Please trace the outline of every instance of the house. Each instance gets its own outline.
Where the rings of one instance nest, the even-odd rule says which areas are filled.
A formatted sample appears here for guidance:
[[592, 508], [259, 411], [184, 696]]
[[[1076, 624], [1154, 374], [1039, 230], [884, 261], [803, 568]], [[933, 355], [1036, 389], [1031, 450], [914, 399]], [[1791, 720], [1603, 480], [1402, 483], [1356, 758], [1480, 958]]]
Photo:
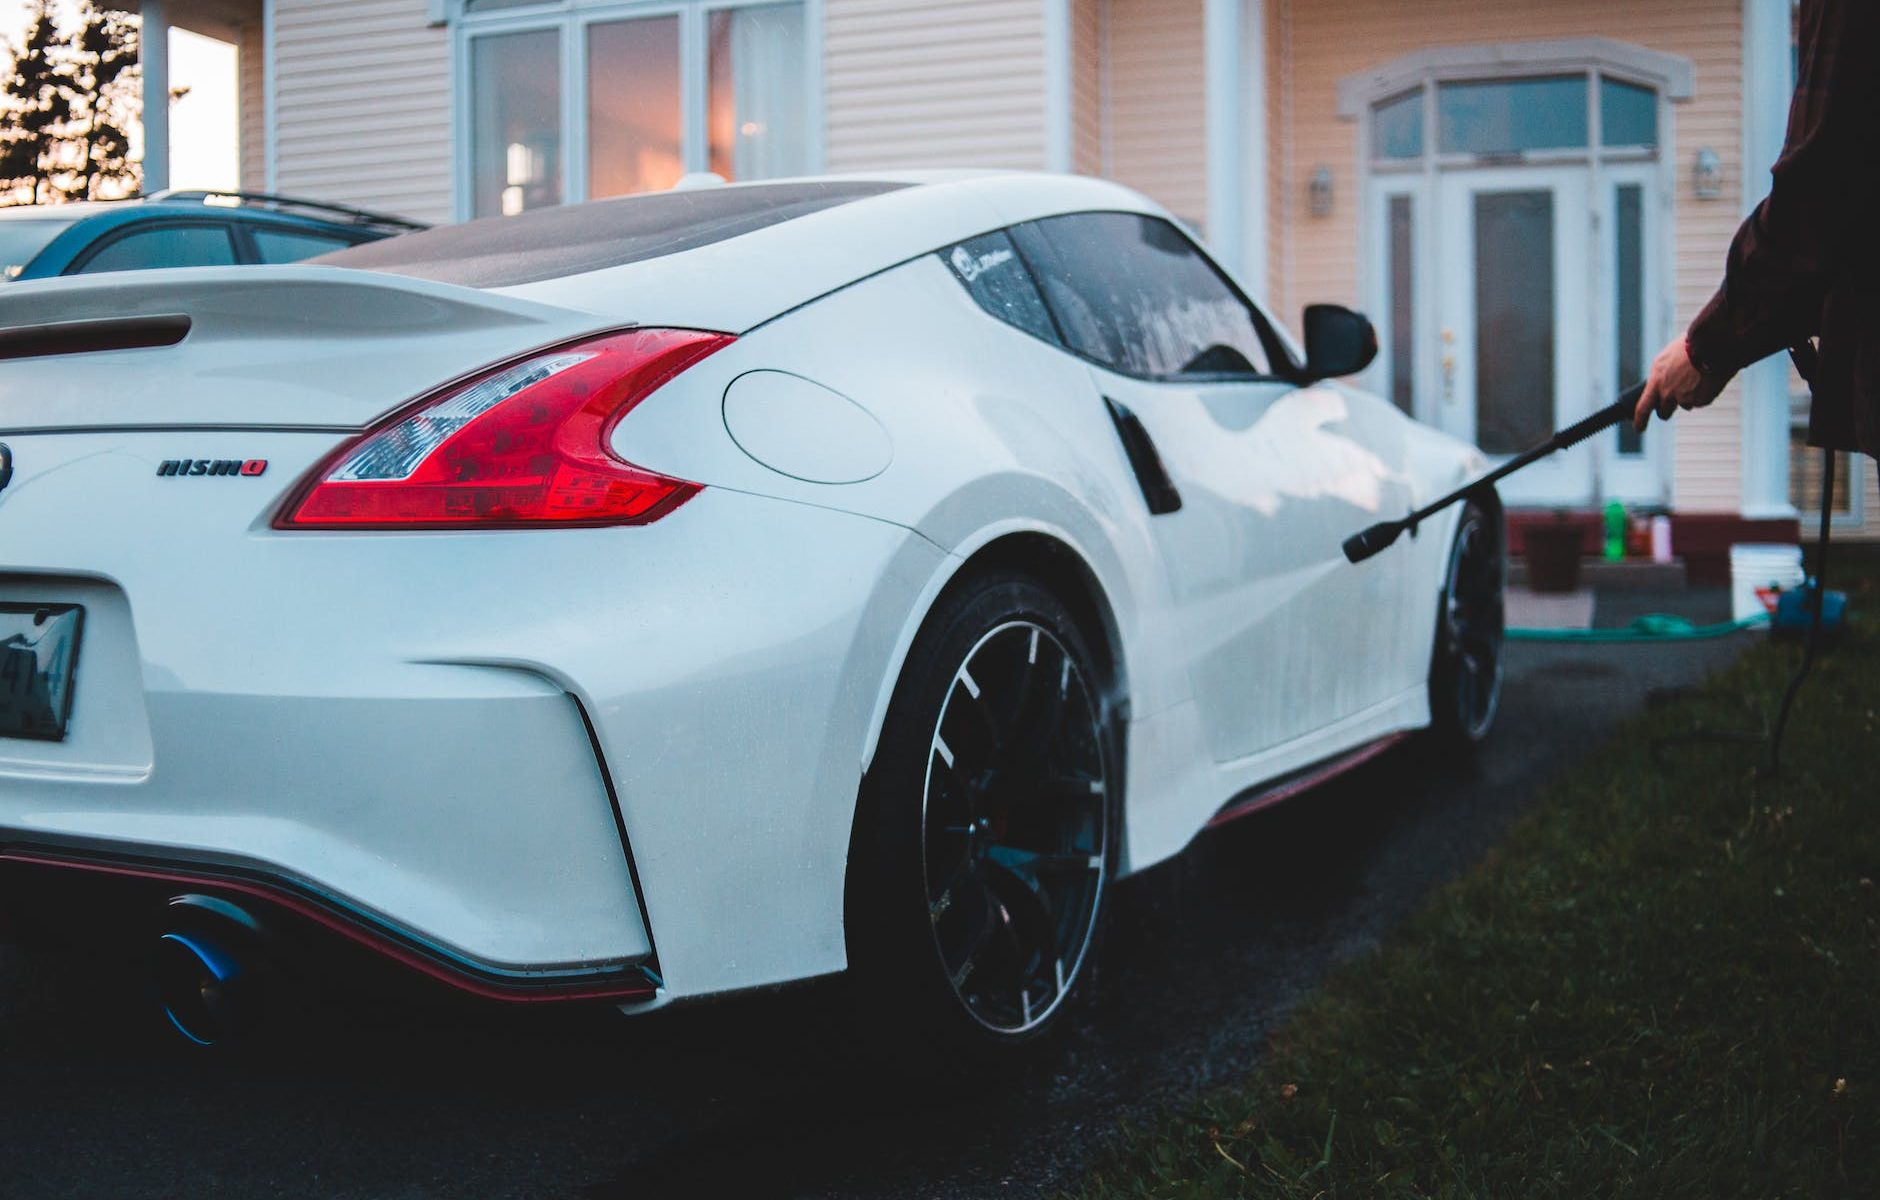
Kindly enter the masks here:
[[[963, 164], [1102, 173], [1148, 192], [1195, 226], [1283, 320], [1311, 301], [1348, 302], [1374, 315], [1384, 349], [1365, 382], [1418, 416], [1501, 452], [1523, 445], [1632, 382], [1710, 293], [1734, 227], [1759, 196], [1780, 146], [1793, 68], [1793, 0], [144, 0], [146, 27], [185, 26], [240, 46], [244, 185], [378, 207], [433, 221], [511, 213], [544, 204], [665, 187], [689, 171], [738, 177]], [[1751, 370], [1712, 411], [1640, 440], [1623, 431], [1509, 481], [1516, 506], [1592, 508], [1608, 498], [1672, 509], [1683, 546], [1795, 535], [1797, 510], [1814, 505], [1819, 469], [1798, 447], [1799, 388], [1779, 361]], [[1880, 537], [1880, 497], [1870, 465], [1836, 496], [1847, 534]], [[151, 121], [149, 182], [161, 183], [162, 121]], [[150, 56], [151, 85], [163, 85], [161, 56]]]

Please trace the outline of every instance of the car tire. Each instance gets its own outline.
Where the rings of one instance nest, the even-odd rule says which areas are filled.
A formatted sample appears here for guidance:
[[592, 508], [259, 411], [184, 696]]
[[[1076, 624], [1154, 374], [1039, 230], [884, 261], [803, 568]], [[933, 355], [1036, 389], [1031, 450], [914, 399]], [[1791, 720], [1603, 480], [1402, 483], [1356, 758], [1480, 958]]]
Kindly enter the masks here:
[[878, 750], [860, 791], [846, 897], [850, 976], [862, 1028], [895, 1065], [925, 1076], [970, 1074], [1021, 1060], [1065, 1024], [1065, 1016], [1092, 987], [1108, 888], [1119, 860], [1121, 777], [1110, 690], [1082, 630], [1065, 605], [1042, 584], [1024, 575], [1003, 572], [972, 575], [944, 593], [915, 641], [891, 701]]
[[1446, 559], [1429, 678], [1432, 741], [1448, 750], [1472, 750], [1483, 744], [1491, 733], [1498, 712], [1503, 679], [1506, 562], [1504, 529], [1497, 510], [1472, 500], [1465, 505]]

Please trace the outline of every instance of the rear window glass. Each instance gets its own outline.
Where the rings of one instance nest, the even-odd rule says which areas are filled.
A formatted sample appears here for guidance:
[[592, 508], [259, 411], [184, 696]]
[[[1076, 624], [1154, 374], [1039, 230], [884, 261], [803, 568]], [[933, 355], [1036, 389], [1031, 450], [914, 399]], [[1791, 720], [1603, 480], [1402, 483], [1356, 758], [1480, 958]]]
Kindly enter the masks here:
[[657, 193], [533, 210], [515, 216], [488, 218], [373, 242], [310, 260], [321, 265], [383, 271], [441, 282], [484, 288], [513, 286], [652, 259], [706, 246], [806, 215], [908, 186], [896, 183], [847, 181], [837, 182], [758, 184]]
[[0, 278], [9, 279], [16, 277], [51, 241], [72, 224], [69, 220], [47, 219], [0, 219]]
[[199, 224], [140, 228], [107, 242], [87, 258], [77, 270], [84, 274], [161, 268], [233, 265], [236, 261], [229, 230], [221, 224]]
[[1001, 231], [964, 241], [940, 253], [942, 258], [973, 299], [992, 317], [1053, 344], [1058, 344], [1057, 333], [1034, 280], [1005, 232]]

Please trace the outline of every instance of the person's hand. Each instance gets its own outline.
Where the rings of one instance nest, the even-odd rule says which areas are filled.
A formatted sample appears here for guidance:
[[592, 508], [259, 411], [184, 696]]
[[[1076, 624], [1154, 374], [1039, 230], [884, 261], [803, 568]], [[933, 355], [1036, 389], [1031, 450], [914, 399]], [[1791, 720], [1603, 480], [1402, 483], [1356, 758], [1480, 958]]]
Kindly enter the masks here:
[[1684, 336], [1680, 335], [1661, 350], [1654, 361], [1642, 396], [1636, 408], [1633, 421], [1635, 429], [1642, 433], [1655, 412], [1668, 421], [1678, 407], [1689, 410], [1706, 406], [1714, 401], [1728, 382], [1728, 376], [1719, 377], [1703, 374], [1691, 361]]

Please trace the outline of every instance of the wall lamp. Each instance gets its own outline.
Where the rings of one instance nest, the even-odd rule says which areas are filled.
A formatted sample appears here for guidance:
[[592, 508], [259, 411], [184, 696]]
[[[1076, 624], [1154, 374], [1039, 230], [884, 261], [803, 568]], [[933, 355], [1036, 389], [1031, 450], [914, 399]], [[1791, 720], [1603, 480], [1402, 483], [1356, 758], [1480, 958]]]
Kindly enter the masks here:
[[1312, 217], [1325, 217], [1331, 215], [1334, 205], [1334, 177], [1330, 167], [1322, 164], [1315, 167], [1309, 178], [1308, 189], [1308, 211]]
[[1693, 185], [1695, 197], [1702, 200], [1712, 200], [1720, 198], [1723, 193], [1723, 174], [1721, 162], [1716, 152], [1707, 146], [1697, 151], [1693, 165]]

